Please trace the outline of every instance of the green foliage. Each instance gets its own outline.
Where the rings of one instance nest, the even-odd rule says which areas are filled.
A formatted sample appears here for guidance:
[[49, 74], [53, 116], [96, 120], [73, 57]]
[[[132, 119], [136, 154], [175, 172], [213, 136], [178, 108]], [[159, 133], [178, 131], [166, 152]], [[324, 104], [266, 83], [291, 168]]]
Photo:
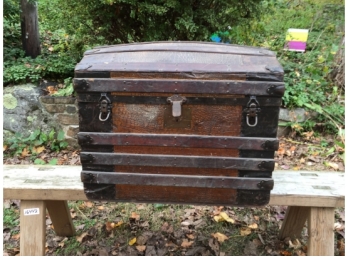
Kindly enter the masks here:
[[144, 0], [140, 1], [130, 0], [112, 1], [114, 0], [100, 0], [82, 1], [57, 0], [53, 1], [43, 1], [40, 4], [40, 22], [45, 24], [52, 29], [56, 30], [62, 27], [66, 30], [67, 34], [72, 35], [72, 46], [71, 50], [76, 53], [83, 51], [96, 45], [151, 41], [170, 40], [188, 40], [207, 41], [212, 32], [219, 30], [224, 30], [229, 26], [235, 26], [246, 20], [257, 16], [261, 0], [252, 0], [240, 1], [236, 0], [212, 1], [205, 0], [199, 1], [184, 1], [174, 0], [166, 1]]
[[14, 208], [4, 208], [3, 211], [3, 224], [5, 227], [9, 227], [11, 228], [19, 225], [19, 222], [18, 215], [15, 213]]
[[[247, 29], [247, 33], [243, 33], [239, 27], [232, 28], [232, 32], [240, 37], [235, 37], [236, 43], [248, 43], [269, 48], [277, 53], [279, 59], [284, 69], [284, 81], [286, 86], [286, 90], [283, 99], [284, 107], [290, 108], [301, 107], [317, 112], [318, 116], [315, 118], [315, 122], [309, 121], [302, 125], [302, 129], [306, 130], [311, 129], [318, 124], [327, 131], [336, 131], [344, 126], [344, 97], [342, 92], [330, 82], [328, 76], [334, 65], [334, 57], [339, 48], [339, 44], [341, 39], [344, 34], [344, 5], [342, 1], [316, 1], [312, 0], [302, 1], [287, 1], [283, 0], [273, 1], [263, 1], [264, 8], [262, 18], [254, 29]], [[283, 49], [285, 44], [285, 37], [286, 31], [290, 28], [294, 28], [309, 29], [309, 34], [306, 51], [305, 53], [291, 52]], [[253, 41], [248, 40], [248, 35], [252, 33]], [[249, 24], [255, 25], [255, 20]], [[234, 42], [232, 37], [230, 42]]]
[[58, 90], [58, 92], [53, 94], [53, 96], [69, 96], [73, 94], [74, 92], [73, 84], [72, 82], [72, 78], [70, 77], [64, 80], [64, 87]]
[[[49, 148], [53, 151], [59, 151], [66, 148], [68, 144], [64, 139], [64, 132], [60, 130], [56, 136], [56, 131], [52, 130], [47, 134], [38, 129], [33, 132], [27, 137], [23, 137], [21, 134], [17, 133], [12, 137], [6, 138], [4, 140], [4, 145], [7, 149], [5, 153], [12, 156], [25, 155], [25, 156], [30, 154], [34, 157], [45, 148]], [[36, 164], [43, 164], [41, 163], [37, 163], [41, 161], [35, 161]], [[43, 147], [41, 151], [37, 149], [41, 148], [39, 147]], [[53, 163], [56, 161], [52, 161], [52, 165]]]

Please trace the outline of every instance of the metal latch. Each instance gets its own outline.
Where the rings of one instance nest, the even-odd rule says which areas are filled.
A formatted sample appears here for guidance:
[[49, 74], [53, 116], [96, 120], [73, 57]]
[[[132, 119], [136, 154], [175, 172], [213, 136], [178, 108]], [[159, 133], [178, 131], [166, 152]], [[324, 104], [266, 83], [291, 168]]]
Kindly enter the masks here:
[[[100, 110], [99, 119], [101, 121], [105, 121], [109, 118], [111, 110], [111, 102], [109, 98], [107, 97], [106, 93], [101, 93], [101, 96], [99, 100], [99, 106]], [[106, 118], [103, 118], [103, 116], [105, 117], [106, 115]]]
[[175, 118], [179, 118], [181, 116], [182, 112], [181, 105], [186, 102], [186, 98], [182, 96], [178, 95], [174, 95], [172, 96], [167, 98], [167, 102], [172, 104], [172, 116]]
[[[247, 108], [243, 109], [246, 114], [246, 121], [247, 125], [251, 127], [255, 127], [257, 125], [258, 121], [257, 113], [261, 112], [261, 109], [258, 107], [260, 106], [258, 100], [257, 102], [256, 96], [250, 96], [250, 99], [248, 103], [247, 104]], [[250, 121], [250, 120], [254, 120], [252, 124]]]

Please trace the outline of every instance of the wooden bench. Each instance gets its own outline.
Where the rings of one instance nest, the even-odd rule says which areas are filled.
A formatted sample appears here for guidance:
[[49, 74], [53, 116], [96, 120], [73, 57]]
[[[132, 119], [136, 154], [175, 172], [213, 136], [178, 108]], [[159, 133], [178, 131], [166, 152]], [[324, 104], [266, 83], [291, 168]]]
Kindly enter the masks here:
[[[45, 223], [46, 207], [50, 215], [56, 234], [62, 236], [73, 236], [75, 231], [66, 200], [87, 200], [83, 190], [83, 185], [80, 181], [81, 166], [19, 166], [3, 166], [3, 177], [4, 199], [16, 199], [21, 200], [20, 209], [20, 255], [45, 255], [46, 227]], [[291, 237], [300, 237], [303, 226], [308, 219], [309, 238], [307, 255], [334, 255], [334, 209], [338, 207], [344, 207], [345, 195], [345, 184], [344, 173], [334, 172], [288, 171], [275, 171], [273, 175], [275, 186], [271, 193], [270, 205], [278, 205], [289, 206], [280, 232], [280, 238]]]

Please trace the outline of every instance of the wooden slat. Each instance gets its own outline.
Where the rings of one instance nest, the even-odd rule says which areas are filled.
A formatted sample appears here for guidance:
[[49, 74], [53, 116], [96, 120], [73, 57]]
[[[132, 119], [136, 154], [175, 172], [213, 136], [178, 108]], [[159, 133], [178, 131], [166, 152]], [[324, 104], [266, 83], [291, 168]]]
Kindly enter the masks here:
[[178, 155], [163, 155], [139, 154], [117, 153], [82, 152], [80, 153], [81, 163], [84, 164], [115, 165], [146, 166], [155, 167], [172, 167], [205, 168], [218, 168], [236, 170], [234, 169], [243, 170], [274, 170], [274, 160], [272, 159], [227, 157], [192, 156]]
[[[17, 165], [9, 166], [5, 165], [3, 168], [3, 195], [4, 199], [42, 200], [87, 200], [83, 191], [83, 184], [80, 178], [81, 166], [37, 166]], [[340, 172], [324, 172], [302, 171], [273, 171], [274, 188], [271, 192], [271, 199], [269, 205], [280, 205], [316, 207], [345, 207], [345, 174]]]
[[146, 79], [114, 79], [92, 78], [88, 79], [76, 78], [74, 80], [74, 87], [76, 91], [84, 93], [89, 92], [136, 92], [159, 93], [175, 93], [210, 94], [233, 95], [253, 95], [260, 96], [264, 95], [268, 96], [272, 93], [268, 90], [273, 86], [278, 89], [273, 92], [273, 96], [282, 96], [284, 93], [285, 87], [283, 82], [257, 81], [241, 81], [207, 80], [203, 81], [191, 80], [166, 80], [160, 79], [156, 80]]
[[273, 187], [273, 180], [270, 178], [253, 178], [235, 177], [221, 176], [177, 175], [150, 174], [128, 173], [116, 173], [93, 171], [82, 171], [81, 178], [84, 183], [102, 184], [129, 185], [163, 186], [162, 187], [170, 186], [186, 188], [196, 187], [201, 188], [225, 188], [258, 190], [262, 189], [267, 190], [271, 190]]
[[169, 147], [192, 148], [220, 148], [224, 149], [231, 148], [241, 150], [265, 150], [264, 145], [269, 144], [270, 148], [269, 150], [277, 150], [279, 146], [279, 141], [275, 138], [262, 138], [242, 137], [220, 136], [205, 136], [191, 135], [169, 134], [156, 134], [134, 133], [113, 133], [83, 132], [79, 132], [78, 135], [79, 144], [86, 145], [104, 145], [127, 146], [162, 146]]

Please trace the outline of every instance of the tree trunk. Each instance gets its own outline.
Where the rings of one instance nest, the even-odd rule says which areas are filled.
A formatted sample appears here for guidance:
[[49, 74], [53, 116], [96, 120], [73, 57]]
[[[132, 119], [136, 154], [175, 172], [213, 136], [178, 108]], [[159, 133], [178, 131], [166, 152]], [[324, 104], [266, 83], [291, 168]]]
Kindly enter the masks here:
[[21, 27], [22, 39], [23, 49], [25, 52], [26, 56], [30, 56], [33, 58], [37, 57], [41, 53], [40, 44], [39, 33], [38, 18], [37, 3], [30, 2], [27, 0], [21, 0]]

